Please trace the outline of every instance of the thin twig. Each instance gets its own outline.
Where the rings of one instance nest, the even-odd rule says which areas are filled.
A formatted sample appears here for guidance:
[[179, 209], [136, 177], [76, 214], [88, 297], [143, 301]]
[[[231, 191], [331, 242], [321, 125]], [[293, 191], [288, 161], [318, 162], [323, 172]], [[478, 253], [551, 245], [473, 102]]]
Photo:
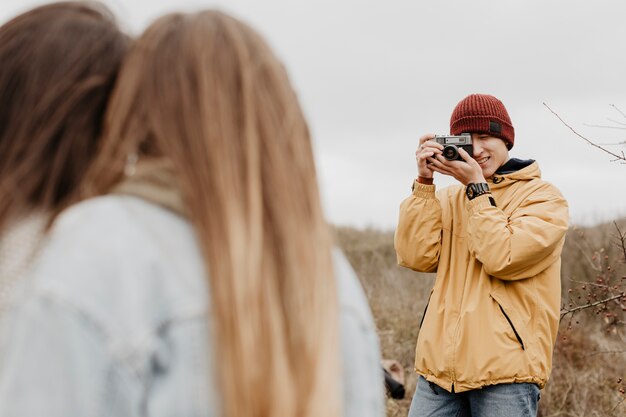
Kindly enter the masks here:
[[585, 122], [584, 126], [596, 128], [616, 129], [619, 130], [626, 130], [626, 127], [616, 126], [604, 125], [600, 125], [586, 124]]
[[581, 281], [570, 278], [569, 281], [574, 283], [592, 286], [597, 287], [605, 288], [607, 286], [604, 284], [600, 284], [588, 281]]
[[616, 124], [626, 126], [626, 123], [610, 118], [607, 118], [607, 120]]
[[612, 408], [611, 412], [615, 411], [621, 404], [623, 404], [626, 399], [626, 397], [624, 397]]
[[[583, 259], [587, 261], [592, 270], [598, 272], [602, 271], [602, 269], [601, 265], [598, 265], [593, 258], [594, 257], [585, 256], [586, 251], [583, 247], [583, 243], [589, 244], [585, 238], [578, 240], [578, 239], [574, 241], [575, 246], [576, 245], [580, 252]], [[588, 248], [590, 252], [593, 249], [589, 248]]]
[[611, 351], [598, 351], [592, 352], [584, 355], [582, 355], [586, 357], [590, 356], [594, 356], [600, 354], [617, 354], [626, 353], [626, 350], [615, 350]]
[[615, 160], [626, 160], [622, 152], [621, 156], [610, 151], [596, 144], [579, 133], [562, 119], [557, 113], [553, 110], [544, 102], [543, 105], [552, 113], [568, 128], [576, 135], [587, 142], [589, 144], [611, 155], [617, 159]]
[[618, 112], [625, 118], [626, 118], [626, 113], [625, 113], [614, 104], [609, 105], [612, 107]]
[[611, 301], [616, 300], [622, 298], [626, 296], [624, 293], [620, 293], [620, 294], [612, 296], [608, 298], [579, 306], [569, 309], [564, 308], [561, 310], [560, 319], [561, 320], [569, 314], [572, 314], [578, 311], [597, 306], [598, 305], [605, 304]]
[[622, 251], [622, 252], [624, 256], [624, 261], [626, 261], [626, 233], [622, 233], [616, 220], [614, 223], [616, 229], [618, 233], [618, 245]]

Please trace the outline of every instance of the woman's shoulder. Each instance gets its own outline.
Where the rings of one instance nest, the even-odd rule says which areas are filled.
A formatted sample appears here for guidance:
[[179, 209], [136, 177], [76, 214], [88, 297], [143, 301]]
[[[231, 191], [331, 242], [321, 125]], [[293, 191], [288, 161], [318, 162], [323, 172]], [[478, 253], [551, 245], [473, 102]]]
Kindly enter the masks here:
[[341, 341], [344, 393], [344, 416], [384, 416], [384, 404], [382, 384], [383, 380], [379, 342], [374, 322], [365, 293], [355, 273], [345, 256], [338, 249], [334, 251], [335, 274], [337, 279], [340, 307]]
[[120, 195], [106, 195], [85, 200], [70, 207], [60, 214], [55, 221], [51, 231], [54, 236], [81, 238], [90, 238], [96, 235], [115, 240], [121, 237], [126, 238], [145, 238], [145, 226], [157, 226], [161, 228], [178, 229], [173, 231], [191, 231], [188, 222], [178, 215], [157, 205], [136, 197]]
[[191, 227], [182, 217], [135, 197], [117, 196], [105, 196], [84, 201], [68, 209], [56, 220], [24, 285], [22, 296], [36, 296], [45, 298], [72, 310], [105, 328], [109, 334], [121, 337], [140, 333], [147, 334], [165, 323], [184, 317], [202, 316], [207, 310], [207, 296], [203, 265]]
[[[191, 225], [182, 217], [161, 207], [137, 197], [114, 195], [109, 195], [86, 200], [69, 208], [58, 217], [50, 231], [47, 247], [51, 250], [62, 247], [64, 251], [76, 252], [83, 258], [96, 260], [109, 256], [116, 256], [108, 262], [120, 264], [127, 258], [135, 263], [147, 258], [155, 257], [162, 262], [173, 258], [181, 252], [199, 256], [196, 243]], [[164, 259], [162, 254], [172, 254]]]
[[338, 249], [334, 249], [333, 254], [334, 269], [337, 282], [339, 301], [342, 314], [348, 314], [354, 317], [365, 326], [374, 328], [374, 323], [373, 319], [366, 295], [358, 277], [344, 254]]

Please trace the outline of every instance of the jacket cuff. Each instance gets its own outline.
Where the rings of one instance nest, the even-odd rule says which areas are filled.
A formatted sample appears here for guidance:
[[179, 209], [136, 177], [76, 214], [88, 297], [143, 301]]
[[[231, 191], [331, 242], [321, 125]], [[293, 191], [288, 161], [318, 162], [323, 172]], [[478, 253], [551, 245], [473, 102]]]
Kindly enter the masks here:
[[469, 212], [477, 212], [485, 208], [490, 208], [495, 206], [495, 201], [493, 205], [492, 203], [493, 197], [491, 193], [487, 193], [468, 201], [467, 208]]
[[435, 192], [436, 186], [433, 184], [431, 185], [419, 183], [417, 179], [414, 181], [412, 194], [416, 197], [428, 199], [435, 199]]

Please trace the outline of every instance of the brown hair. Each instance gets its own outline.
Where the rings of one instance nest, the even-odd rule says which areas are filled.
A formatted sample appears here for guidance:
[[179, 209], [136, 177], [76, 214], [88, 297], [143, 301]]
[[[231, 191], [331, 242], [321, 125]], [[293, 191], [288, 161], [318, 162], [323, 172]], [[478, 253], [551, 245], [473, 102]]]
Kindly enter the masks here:
[[217, 378], [223, 401], [223, 416], [337, 416], [341, 412], [338, 347], [338, 301], [331, 261], [331, 238], [321, 210], [308, 127], [285, 70], [261, 37], [244, 23], [215, 10], [186, 15], [173, 13], [154, 22], [136, 42], [123, 66], [107, 114], [103, 146], [85, 182], [92, 194], [107, 192], [122, 179], [126, 158], [139, 150], [139, 159], [159, 155], [171, 161], [187, 212], [196, 232], [206, 265], [211, 295], [211, 325], [216, 354]]
[[103, 113], [118, 70], [130, 39], [118, 29], [110, 12], [101, 3], [87, 2], [61, 2], [35, 8], [14, 18], [0, 27], [0, 145], [0, 230], [9, 218], [38, 210], [50, 213], [57, 212], [69, 203], [77, 193], [78, 185], [97, 148], [97, 139], [101, 132]]

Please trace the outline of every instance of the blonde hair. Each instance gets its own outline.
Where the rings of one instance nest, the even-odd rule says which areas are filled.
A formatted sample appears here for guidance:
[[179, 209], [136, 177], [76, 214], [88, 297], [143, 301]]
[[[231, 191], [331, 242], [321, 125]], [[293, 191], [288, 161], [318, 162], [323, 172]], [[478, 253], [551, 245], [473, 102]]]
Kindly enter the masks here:
[[102, 149], [85, 182], [92, 194], [108, 192], [122, 177], [126, 156], [139, 150], [141, 159], [156, 155], [171, 160], [189, 218], [195, 229], [207, 267], [211, 299], [212, 340], [216, 348], [217, 380], [223, 398], [222, 413], [227, 416], [338, 416], [341, 411], [341, 397], [337, 290], [331, 263], [331, 237], [321, 209], [308, 127], [284, 68], [260, 36], [244, 23], [215, 10], [197, 13], [167, 15], [154, 22], [136, 42], [125, 61], [109, 107]]

